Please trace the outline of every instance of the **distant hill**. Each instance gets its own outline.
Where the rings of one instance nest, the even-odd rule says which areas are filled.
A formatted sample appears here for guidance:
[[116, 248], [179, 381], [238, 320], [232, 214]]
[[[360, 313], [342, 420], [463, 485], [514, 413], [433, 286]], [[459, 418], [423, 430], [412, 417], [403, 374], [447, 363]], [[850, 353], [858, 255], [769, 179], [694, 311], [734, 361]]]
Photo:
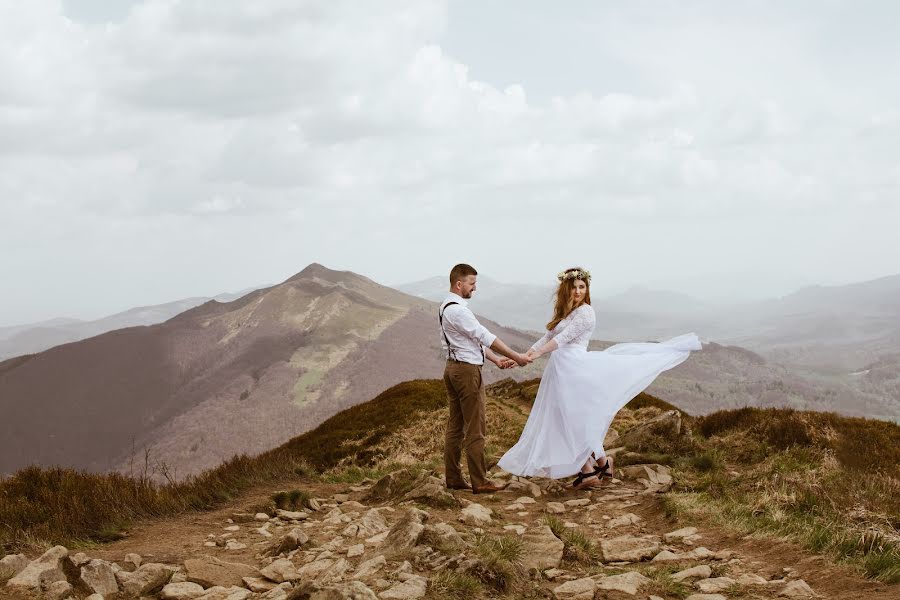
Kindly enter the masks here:
[[138, 307], [95, 320], [88, 321], [66, 318], [58, 318], [36, 323], [6, 327], [0, 327], [0, 360], [12, 357], [39, 352], [58, 345], [81, 340], [114, 330], [128, 327], [152, 325], [163, 322], [186, 310], [193, 308], [211, 300], [226, 302], [234, 300], [260, 287], [256, 287], [233, 293], [225, 293], [212, 297], [192, 297], [157, 305]]
[[[9, 473], [30, 464], [68, 466], [96, 471], [128, 467], [134, 450], [139, 456], [149, 447], [155, 461], [164, 461], [180, 476], [206, 469], [237, 453], [259, 454], [313, 427], [340, 410], [359, 403], [400, 382], [423, 376], [439, 377], [443, 363], [433, 303], [410, 296], [352, 273], [333, 271], [315, 263], [279, 285], [257, 290], [231, 302], [208, 301], [160, 324], [121, 329], [0, 363], [0, 411], [4, 428], [0, 440], [0, 473]], [[486, 322], [495, 332], [520, 349], [530, 344], [533, 337]], [[502, 372], [490, 365], [484, 373], [489, 382]]]

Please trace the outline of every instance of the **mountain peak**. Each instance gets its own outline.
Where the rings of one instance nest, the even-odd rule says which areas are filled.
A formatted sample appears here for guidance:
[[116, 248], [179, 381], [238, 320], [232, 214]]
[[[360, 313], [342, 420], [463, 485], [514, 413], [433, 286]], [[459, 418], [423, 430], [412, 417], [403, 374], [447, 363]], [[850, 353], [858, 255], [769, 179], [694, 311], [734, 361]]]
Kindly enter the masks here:
[[327, 281], [331, 283], [347, 283], [353, 281], [360, 281], [371, 282], [370, 280], [351, 271], [339, 271], [328, 268], [316, 262], [310, 264], [302, 270], [287, 280], [287, 282], [294, 282], [317, 279]]

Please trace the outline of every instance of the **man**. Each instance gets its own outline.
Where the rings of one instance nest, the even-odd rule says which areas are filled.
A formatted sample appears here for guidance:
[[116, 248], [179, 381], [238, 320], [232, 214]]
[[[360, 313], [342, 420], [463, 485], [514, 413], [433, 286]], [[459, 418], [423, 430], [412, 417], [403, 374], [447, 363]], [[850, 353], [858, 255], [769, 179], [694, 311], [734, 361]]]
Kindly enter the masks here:
[[[501, 368], [528, 365], [532, 359], [513, 350], [479, 323], [467, 305], [467, 301], [475, 291], [477, 271], [468, 264], [458, 264], [451, 269], [449, 294], [440, 307], [439, 318], [443, 346], [447, 357], [444, 379], [449, 398], [449, 413], [445, 441], [445, 464], [446, 486], [450, 489], [467, 489], [471, 486], [464, 480], [460, 466], [461, 453], [464, 448], [473, 493], [493, 493], [504, 488], [487, 479], [487, 469], [484, 455], [485, 421], [485, 398], [481, 370], [485, 360], [489, 360]], [[506, 357], [501, 359], [495, 352]]]

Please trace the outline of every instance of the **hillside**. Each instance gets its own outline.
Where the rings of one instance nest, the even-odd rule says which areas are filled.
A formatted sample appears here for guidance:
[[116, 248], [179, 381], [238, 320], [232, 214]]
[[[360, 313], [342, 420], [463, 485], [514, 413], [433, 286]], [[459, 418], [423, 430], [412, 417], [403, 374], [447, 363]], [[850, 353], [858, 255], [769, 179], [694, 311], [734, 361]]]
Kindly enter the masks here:
[[[0, 539], [7, 551], [24, 551], [33, 559], [55, 542], [70, 545], [47, 554], [43, 573], [60, 568], [56, 591], [72, 585], [80, 596], [103, 585], [146, 597], [184, 597], [282, 600], [286, 598], [629, 598], [636, 597], [688, 598], [700, 592], [731, 598], [827, 597], [833, 600], [891, 600], [900, 594], [897, 487], [900, 427], [889, 423], [780, 410], [723, 411], [698, 419], [673, 411], [669, 404], [643, 393], [618, 415], [606, 443], [617, 458], [617, 478], [597, 490], [577, 492], [551, 480], [515, 478], [494, 469], [495, 478], [512, 481], [509, 490], [488, 496], [443, 491], [440, 475], [441, 432], [447, 409], [439, 380], [399, 384], [375, 399], [334, 416], [319, 427], [260, 457], [236, 459], [191, 481], [162, 486], [110, 476], [30, 470], [0, 483]], [[515, 383], [508, 379], [489, 388], [488, 448], [495, 457], [515, 441], [528, 413], [538, 382]], [[28, 557], [9, 556], [0, 596], [27, 588]], [[76, 541], [119, 539], [83, 545]]]
[[[129, 472], [149, 454], [151, 462], [166, 465], [169, 476], [182, 477], [216, 465], [236, 453], [259, 454], [309, 429], [343, 409], [366, 400], [397, 383], [427, 374], [439, 375], [443, 364], [432, 305], [352, 273], [333, 271], [315, 263], [279, 285], [255, 291], [229, 303], [210, 301], [157, 325], [123, 329], [0, 363], [0, 408], [4, 429], [0, 441], [0, 475], [30, 464], [66, 466], [100, 472], [114, 467]], [[522, 349], [531, 343], [531, 337], [486, 322], [509, 343]], [[489, 382], [501, 373], [491, 365], [484, 373]]]

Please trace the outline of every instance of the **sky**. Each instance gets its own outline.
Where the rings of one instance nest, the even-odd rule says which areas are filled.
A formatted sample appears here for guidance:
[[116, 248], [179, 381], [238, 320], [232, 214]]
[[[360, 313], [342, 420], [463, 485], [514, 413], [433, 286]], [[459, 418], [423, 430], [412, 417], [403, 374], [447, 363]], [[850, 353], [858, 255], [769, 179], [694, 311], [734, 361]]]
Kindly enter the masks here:
[[637, 285], [676, 290], [709, 300], [775, 297], [810, 284], [842, 284], [900, 273], [900, 85], [898, 21], [900, 6], [893, 2], [801, 1], [586, 2], [389, 0], [385, 2], [184, 0], [0, 0], [0, 326], [60, 317], [95, 318], [129, 308], [280, 282], [313, 261], [393, 285], [444, 274], [461, 261], [500, 281], [550, 284], [567, 265], [591, 269], [595, 296]]

